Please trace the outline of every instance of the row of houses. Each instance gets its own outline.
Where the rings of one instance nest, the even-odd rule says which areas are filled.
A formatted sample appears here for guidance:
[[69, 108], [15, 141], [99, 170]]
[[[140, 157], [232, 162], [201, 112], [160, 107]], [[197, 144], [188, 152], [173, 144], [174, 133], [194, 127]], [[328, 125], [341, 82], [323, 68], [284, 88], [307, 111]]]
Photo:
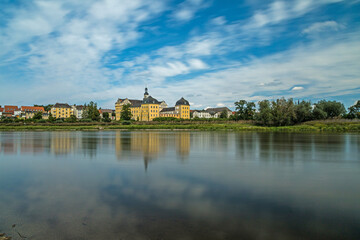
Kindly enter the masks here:
[[[3, 107], [0, 106], [0, 117], [17, 118], [22, 118], [29, 119], [34, 117], [37, 112], [42, 112], [42, 119], [48, 119], [50, 113], [55, 118], [68, 118], [72, 115], [76, 116], [76, 118], [81, 119], [83, 118], [84, 106], [82, 105], [74, 105], [70, 106], [69, 104], [65, 103], [56, 103], [51, 107], [50, 111], [45, 111], [44, 107], [32, 106], [21, 106], [21, 107], [10, 105], [6, 105]], [[115, 121], [115, 110], [109, 109], [103, 109], [99, 108], [100, 117], [103, 118], [103, 113], [109, 113], [109, 118]]]

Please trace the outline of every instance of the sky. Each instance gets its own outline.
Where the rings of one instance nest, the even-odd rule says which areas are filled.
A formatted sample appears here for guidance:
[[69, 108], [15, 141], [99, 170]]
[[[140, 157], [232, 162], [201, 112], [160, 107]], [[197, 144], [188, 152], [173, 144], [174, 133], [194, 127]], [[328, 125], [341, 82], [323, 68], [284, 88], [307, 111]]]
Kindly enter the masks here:
[[234, 110], [234, 102], [243, 99], [256, 102], [263, 99], [290, 98], [315, 102], [322, 99], [341, 101], [347, 108], [360, 98], [360, 0], [289, 0], [285, 1], [247, 0], [187, 0], [183, 1], [159, 0], [85, 0], [81, 1], [65, 0], [0, 0], [0, 105], [23, 105], [64, 103], [81, 104], [96, 101], [101, 108], [114, 108], [117, 98], [143, 99], [145, 85], [149, 90], [150, 95], [159, 100], [165, 100], [170, 107], [182, 96], [189, 101], [192, 109], [226, 106]]

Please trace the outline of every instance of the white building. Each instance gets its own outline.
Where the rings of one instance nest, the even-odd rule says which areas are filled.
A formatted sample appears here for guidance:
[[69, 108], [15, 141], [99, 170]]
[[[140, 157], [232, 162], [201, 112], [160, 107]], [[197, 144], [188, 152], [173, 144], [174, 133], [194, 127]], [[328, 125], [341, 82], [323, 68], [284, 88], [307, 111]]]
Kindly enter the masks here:
[[84, 106], [82, 105], [74, 105], [72, 106], [73, 112], [74, 116], [75, 115], [77, 119], [82, 119], [84, 108]]
[[232, 115], [232, 111], [229, 108], [225, 107], [221, 107], [217, 108], [208, 108], [204, 110], [194, 110], [193, 113], [192, 118], [198, 117], [201, 118], [220, 118], [221, 113], [225, 110], [227, 113], [227, 117], [229, 117]]

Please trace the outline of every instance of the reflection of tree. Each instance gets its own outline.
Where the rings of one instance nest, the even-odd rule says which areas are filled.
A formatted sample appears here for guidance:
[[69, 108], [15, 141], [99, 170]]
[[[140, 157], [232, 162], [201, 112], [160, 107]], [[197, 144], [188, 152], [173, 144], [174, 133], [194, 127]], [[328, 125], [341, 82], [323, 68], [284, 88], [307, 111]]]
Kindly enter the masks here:
[[82, 137], [81, 140], [83, 141], [81, 141], [83, 152], [84, 155], [87, 156], [94, 157], [96, 156], [98, 144], [99, 134], [90, 134], [92, 135]]

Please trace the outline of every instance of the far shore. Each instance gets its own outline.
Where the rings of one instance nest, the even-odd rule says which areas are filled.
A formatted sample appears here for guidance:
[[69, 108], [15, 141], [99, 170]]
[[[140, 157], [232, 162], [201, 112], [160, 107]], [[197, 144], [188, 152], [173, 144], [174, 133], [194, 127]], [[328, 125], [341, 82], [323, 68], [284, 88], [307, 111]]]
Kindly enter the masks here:
[[119, 122], [105, 123], [101, 122], [79, 123], [25, 123], [0, 123], [0, 131], [80, 131], [117, 130], [189, 130], [212, 131], [247, 131], [270, 132], [353, 132], [360, 133], [360, 120], [340, 120], [311, 121], [292, 126], [266, 127], [257, 125], [253, 122], [249, 121], [230, 121], [208, 122], [204, 121], [200, 122], [189, 121], [179, 122], [134, 122], [129, 125], [125, 125]]

